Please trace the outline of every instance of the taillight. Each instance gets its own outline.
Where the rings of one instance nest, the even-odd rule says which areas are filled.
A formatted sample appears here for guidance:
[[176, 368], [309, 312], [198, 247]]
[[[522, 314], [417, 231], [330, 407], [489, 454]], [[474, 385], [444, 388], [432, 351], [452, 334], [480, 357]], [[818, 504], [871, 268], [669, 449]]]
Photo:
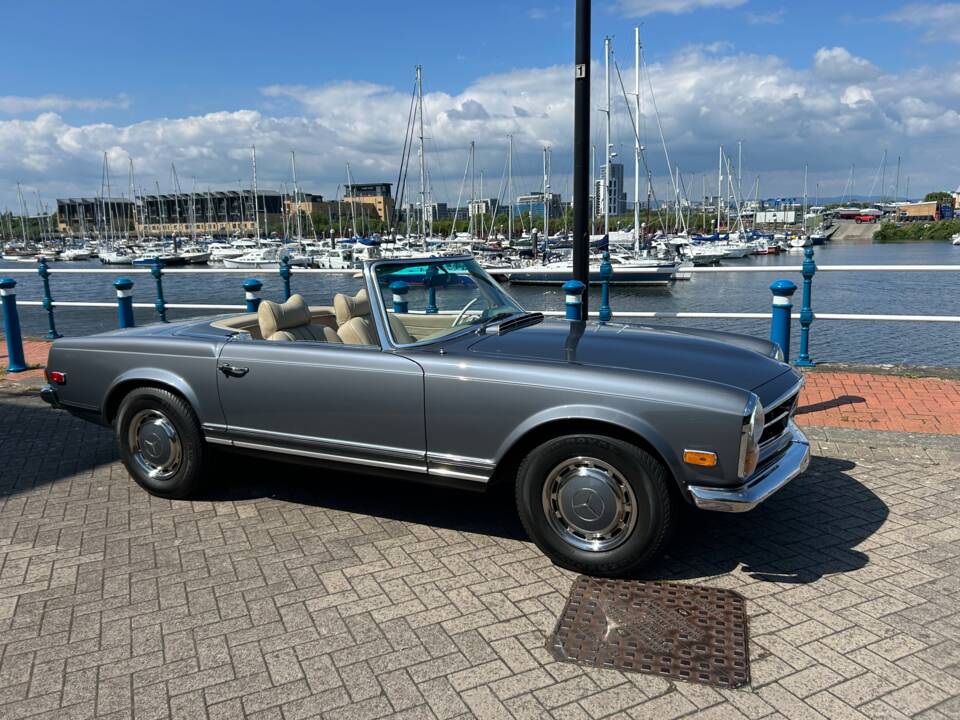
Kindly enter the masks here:
[[49, 381], [56, 384], [61, 385], [66, 385], [66, 373], [59, 371], [47, 371], [47, 376]]

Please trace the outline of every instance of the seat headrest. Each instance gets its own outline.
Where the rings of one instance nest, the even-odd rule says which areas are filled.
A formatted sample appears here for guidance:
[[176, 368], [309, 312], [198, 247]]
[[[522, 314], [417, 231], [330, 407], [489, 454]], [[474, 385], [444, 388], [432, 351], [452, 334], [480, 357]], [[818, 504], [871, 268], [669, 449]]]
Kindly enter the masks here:
[[353, 318], [366, 316], [371, 313], [371, 307], [368, 295], [366, 289], [361, 289], [356, 295], [352, 297], [339, 293], [334, 296], [334, 307], [338, 326], [343, 325], [348, 322]]
[[261, 301], [258, 310], [258, 321], [261, 333], [264, 338], [269, 338], [277, 332], [310, 324], [311, 320], [310, 311], [303, 297], [299, 294], [295, 294], [282, 304], [266, 300]]

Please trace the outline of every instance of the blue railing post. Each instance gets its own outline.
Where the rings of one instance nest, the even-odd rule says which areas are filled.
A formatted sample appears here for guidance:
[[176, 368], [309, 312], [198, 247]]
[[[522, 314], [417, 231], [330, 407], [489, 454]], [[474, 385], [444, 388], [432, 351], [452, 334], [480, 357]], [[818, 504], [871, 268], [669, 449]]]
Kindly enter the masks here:
[[609, 260], [609, 251], [604, 251], [602, 257], [599, 269], [599, 273], [601, 282], [601, 302], [599, 310], [599, 320], [602, 322], [610, 321], [612, 317], [609, 292], [610, 288], [610, 283], [613, 273], [612, 265]]
[[284, 301], [289, 300], [291, 293], [291, 287], [290, 283], [291, 279], [291, 271], [289, 263], [289, 256], [283, 255], [280, 259], [280, 264], [279, 273], [282, 279], [284, 288]]
[[43, 297], [42, 302], [48, 316], [48, 331], [45, 338], [52, 340], [63, 337], [56, 329], [54, 317], [54, 305], [50, 290], [49, 279], [50, 274], [45, 256], [41, 256], [38, 268], [38, 273], [42, 280], [43, 288]]
[[393, 309], [394, 313], [404, 314], [408, 313], [408, 303], [406, 296], [409, 290], [409, 285], [405, 282], [397, 280], [390, 283], [389, 288], [392, 293]]
[[133, 281], [125, 277], [119, 277], [114, 281], [113, 285], [116, 290], [118, 309], [118, 323], [120, 328], [130, 328], [135, 326], [132, 295]]
[[582, 296], [585, 289], [584, 283], [573, 279], [566, 282], [562, 287], [565, 294], [566, 314], [566, 320], [579, 321], [584, 320], [582, 313]]
[[436, 265], [430, 265], [427, 270], [426, 274], [425, 283], [427, 287], [427, 302], [425, 310], [425, 314], [438, 314], [439, 310], [436, 299], [436, 289], [435, 285], [438, 271]]
[[260, 292], [262, 289], [262, 282], [254, 278], [245, 279], [242, 285], [245, 293], [246, 308], [248, 312], [257, 312], [261, 301]]
[[15, 288], [17, 283], [12, 277], [0, 278], [0, 298], [2, 302], [4, 329], [6, 339], [8, 362], [7, 372], [14, 373], [24, 371], [28, 369], [25, 361], [22, 336], [16, 302], [16, 295]]
[[812, 281], [817, 270], [814, 258], [814, 250], [811, 246], [804, 249], [805, 258], [802, 267], [803, 284], [802, 301], [800, 316], [800, 345], [798, 358], [795, 364], [801, 367], [812, 367], [816, 364], [811, 358], [809, 352], [809, 336], [810, 328], [814, 319], [814, 314], [812, 308]]
[[770, 289], [773, 294], [771, 326], [771, 341], [779, 345], [783, 353], [785, 363], [790, 361], [790, 341], [792, 305], [791, 299], [798, 287], [790, 280], [781, 279], [775, 281], [770, 285]]
[[166, 315], [166, 304], [163, 292], [162, 281], [162, 273], [163, 263], [159, 257], [155, 257], [151, 266], [151, 273], [155, 279], [157, 291], [157, 298], [155, 302], [155, 308], [160, 316], [161, 322], [168, 322]]

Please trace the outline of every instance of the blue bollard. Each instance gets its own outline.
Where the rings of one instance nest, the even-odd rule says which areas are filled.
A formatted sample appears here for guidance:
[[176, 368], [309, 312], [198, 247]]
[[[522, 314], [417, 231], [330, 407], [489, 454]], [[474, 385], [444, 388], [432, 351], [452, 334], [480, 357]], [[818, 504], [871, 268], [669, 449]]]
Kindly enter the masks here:
[[814, 319], [814, 314], [812, 308], [812, 281], [817, 269], [814, 259], [814, 250], [811, 246], [804, 249], [805, 258], [802, 267], [803, 284], [802, 301], [800, 316], [800, 342], [799, 355], [795, 364], [800, 367], [812, 367], [817, 364], [811, 359], [809, 352], [809, 336], [810, 328]]
[[770, 284], [770, 289], [773, 294], [771, 328], [771, 341], [779, 345], [783, 353], [785, 363], [790, 361], [790, 340], [792, 304], [791, 299], [798, 287], [790, 280], [780, 279]]
[[28, 369], [25, 361], [22, 337], [16, 302], [16, 295], [15, 288], [17, 283], [12, 277], [0, 278], [0, 301], [2, 301], [4, 329], [6, 338], [8, 362], [8, 372], [13, 373], [24, 371]]
[[436, 298], [436, 289], [435, 285], [438, 271], [436, 265], [430, 265], [427, 270], [426, 275], [425, 284], [427, 288], [427, 302], [425, 310], [425, 314], [438, 314], [439, 310]]
[[46, 335], [46, 339], [53, 340], [63, 336], [56, 329], [54, 318], [54, 303], [50, 291], [49, 278], [50, 274], [45, 256], [41, 256], [38, 268], [38, 273], [42, 280], [43, 286], [43, 297], [42, 302], [48, 316], [48, 331]]
[[610, 305], [610, 298], [609, 293], [610, 283], [613, 273], [612, 265], [609, 260], [610, 256], [608, 251], [604, 251], [599, 269], [599, 273], [601, 282], [601, 302], [599, 310], [599, 319], [602, 323], [612, 320], [612, 311]]
[[280, 265], [279, 272], [283, 282], [284, 290], [284, 301], [289, 300], [291, 293], [291, 288], [290, 284], [291, 276], [291, 271], [289, 263], [289, 256], [285, 255], [280, 258]]
[[120, 328], [131, 328], [135, 326], [132, 293], [133, 283], [130, 279], [123, 277], [119, 277], [114, 281], [113, 285], [116, 290], [118, 309], [118, 322]]
[[392, 293], [393, 309], [394, 313], [404, 314], [408, 313], [408, 303], [406, 296], [409, 290], [408, 283], [398, 280], [390, 283], [389, 288]]
[[262, 289], [262, 282], [253, 278], [245, 279], [242, 285], [245, 293], [246, 308], [248, 312], [257, 312], [261, 301], [259, 294]]
[[576, 280], [568, 280], [562, 287], [565, 294], [566, 314], [565, 316], [567, 320], [576, 321], [580, 321], [584, 320], [582, 313], [582, 296], [585, 289], [584, 283]]
[[151, 273], [155, 279], [157, 291], [157, 298], [155, 302], [155, 308], [159, 315], [161, 322], [168, 322], [166, 315], [166, 306], [162, 284], [162, 268], [165, 266], [159, 257], [155, 257], [151, 266]]

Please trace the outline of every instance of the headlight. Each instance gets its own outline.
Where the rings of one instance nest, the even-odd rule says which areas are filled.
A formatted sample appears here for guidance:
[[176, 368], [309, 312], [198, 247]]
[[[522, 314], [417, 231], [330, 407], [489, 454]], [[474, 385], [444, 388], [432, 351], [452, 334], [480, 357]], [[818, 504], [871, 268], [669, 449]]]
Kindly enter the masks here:
[[771, 356], [776, 360], [780, 362], [785, 362], [785, 358], [783, 350], [779, 345], [779, 344], [774, 343], [774, 350]]
[[739, 461], [738, 472], [741, 479], [749, 477], [756, 468], [760, 455], [759, 443], [764, 427], [764, 413], [758, 397], [752, 394], [744, 410], [743, 423], [741, 433]]

